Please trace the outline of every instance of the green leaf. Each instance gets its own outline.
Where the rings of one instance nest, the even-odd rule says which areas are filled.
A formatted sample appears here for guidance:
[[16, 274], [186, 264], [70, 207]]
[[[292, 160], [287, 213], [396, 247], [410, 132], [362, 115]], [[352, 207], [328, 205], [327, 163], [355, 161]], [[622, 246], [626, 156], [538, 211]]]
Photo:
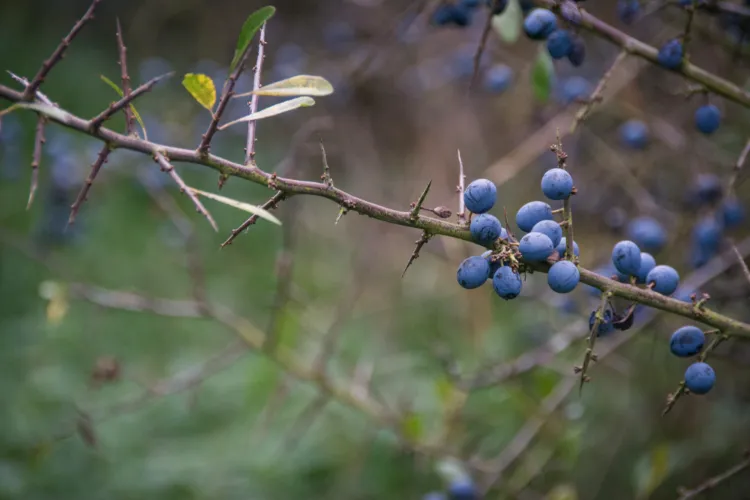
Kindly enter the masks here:
[[511, 44], [515, 43], [518, 39], [520, 35], [523, 18], [523, 14], [518, 0], [509, 0], [506, 9], [502, 14], [494, 16], [491, 22], [493, 28], [499, 37], [505, 42]]
[[[134, 105], [131, 103], [129, 106], [133, 115], [143, 131], [145, 141], [148, 140], [145, 124], [142, 119], [140, 115], [137, 111]], [[100, 75], [100, 78], [112, 88], [117, 92], [120, 97], [124, 97], [124, 92], [113, 82], [109, 79], [103, 75]]]
[[219, 202], [250, 213], [278, 225], [282, 225], [281, 221], [268, 211], [260, 207], [211, 193], [199, 190], [195, 188], [189, 187], [190, 190], [194, 193]]
[[402, 431], [405, 437], [411, 441], [417, 442], [423, 436], [423, 424], [421, 418], [416, 413], [408, 413], [402, 422]]
[[541, 103], [546, 103], [549, 99], [551, 93], [555, 75], [554, 72], [554, 63], [545, 46], [541, 44], [531, 72], [531, 84], [534, 97]]
[[332, 84], [323, 77], [310, 75], [298, 75], [290, 78], [269, 84], [259, 89], [242, 94], [237, 95], [234, 97], [242, 97], [250, 95], [269, 96], [282, 96], [286, 97], [297, 96], [323, 96], [330, 95], [334, 90]]
[[314, 105], [315, 101], [310, 97], [305, 96], [292, 99], [271, 106], [265, 109], [230, 122], [218, 127], [219, 130], [223, 130], [231, 126], [239, 123], [257, 120], [274, 116], [287, 112], [295, 110], [301, 107], [309, 107]]
[[187, 73], [183, 79], [182, 84], [195, 100], [205, 108], [210, 111], [212, 110], [216, 101], [216, 89], [213, 80], [208, 76], [204, 74]]
[[272, 6], [266, 6], [252, 13], [246, 20], [242, 27], [237, 43], [236, 49], [229, 69], [230, 73], [235, 69], [256, 33], [266, 21], [274, 15], [276, 9]]
[[648, 498], [662, 483], [668, 475], [670, 468], [670, 449], [668, 444], [663, 443], [655, 446], [647, 457], [643, 457], [635, 467], [635, 477], [637, 498]]

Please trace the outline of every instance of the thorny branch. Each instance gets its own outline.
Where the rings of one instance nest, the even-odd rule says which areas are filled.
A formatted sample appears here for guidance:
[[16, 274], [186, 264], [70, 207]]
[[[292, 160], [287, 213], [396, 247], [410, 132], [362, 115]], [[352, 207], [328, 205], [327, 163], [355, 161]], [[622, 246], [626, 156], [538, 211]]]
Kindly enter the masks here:
[[746, 469], [750, 468], [750, 454], [747, 454], [746, 458], [726, 471], [711, 478], [695, 488], [689, 490], [682, 488], [678, 491], [679, 496], [678, 500], [688, 500], [694, 498], [715, 488], [719, 485]]
[[[127, 48], [125, 45], [120, 22], [118, 17], [116, 21], [117, 31], [117, 39], [119, 54], [119, 63], [121, 70], [121, 74], [123, 97], [127, 99], [131, 93], [131, 81], [127, 67]], [[134, 115], [129, 105], [124, 108], [126, 124], [126, 134], [131, 135], [134, 130]]]
[[[257, 59], [254, 70], [253, 91], [259, 90], [261, 86], [261, 75], [263, 62], [265, 57], [264, 53], [266, 44], [265, 36], [267, 23], [264, 23], [260, 29]], [[250, 120], [248, 123], [248, 128], [245, 163], [248, 164], [254, 162], [255, 154], [255, 145], [257, 126], [257, 120]], [[249, 104], [249, 114], [254, 114], [257, 110], [259, 97], [257, 94], [253, 94]]]
[[106, 142], [102, 147], [96, 159], [91, 166], [91, 169], [75, 201], [71, 207], [71, 212], [68, 221], [68, 225], [72, 225], [74, 223], [78, 213], [83, 203], [86, 201], [88, 193], [101, 168], [107, 160], [111, 152], [109, 145]]
[[44, 129], [46, 122], [46, 118], [39, 114], [37, 121], [35, 135], [33, 156], [31, 164], [31, 178], [29, 194], [27, 205], [27, 211], [33, 203], [38, 186], [38, 171], [42, 155], [42, 147], [45, 142]]

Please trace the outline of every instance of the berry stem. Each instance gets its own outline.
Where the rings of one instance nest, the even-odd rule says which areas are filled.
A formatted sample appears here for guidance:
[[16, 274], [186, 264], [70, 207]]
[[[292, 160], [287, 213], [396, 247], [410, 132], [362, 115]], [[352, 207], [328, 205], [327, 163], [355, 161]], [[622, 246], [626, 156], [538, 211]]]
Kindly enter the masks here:
[[587, 375], [587, 371], [590, 365], [591, 361], [595, 360], [594, 348], [598, 334], [598, 330], [604, 319], [604, 313], [612, 296], [612, 292], [608, 291], [603, 291], [600, 304], [595, 314], [595, 320], [590, 331], [588, 339], [588, 345], [584, 355], [584, 359], [579, 372], [580, 377], [579, 392], [580, 393], [585, 382], [586, 382], [590, 379]]

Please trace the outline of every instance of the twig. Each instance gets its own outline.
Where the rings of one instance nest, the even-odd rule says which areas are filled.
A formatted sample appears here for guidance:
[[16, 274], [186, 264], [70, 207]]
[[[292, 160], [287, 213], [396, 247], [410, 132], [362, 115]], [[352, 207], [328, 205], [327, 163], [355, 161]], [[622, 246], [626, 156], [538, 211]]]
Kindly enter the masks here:
[[716, 487], [746, 469], [750, 468], [750, 455], [748, 457], [724, 472], [713, 477], [712, 477], [694, 488], [689, 490], [682, 488], [678, 490], [679, 497], [678, 500], [688, 500], [696, 497]]
[[740, 174], [746, 162], [747, 158], [750, 153], [750, 139], [748, 139], [735, 164], [728, 185], [727, 193], [730, 193], [734, 188]]
[[332, 178], [329, 165], [327, 159], [325, 148], [321, 139], [319, 142], [322, 158], [324, 168], [324, 172], [321, 178], [328, 187], [333, 188], [334, 184]]
[[731, 247], [737, 258], [739, 264], [742, 270], [744, 275], [750, 284], [750, 270], [744, 260], [744, 258], [736, 246], [732, 243]]
[[33, 156], [31, 164], [31, 175], [30, 188], [27, 206], [27, 210], [31, 208], [38, 186], [38, 169], [41, 161], [42, 151], [42, 147], [45, 142], [44, 129], [46, 123], [46, 119], [43, 115], [39, 115], [37, 122], [35, 136]]
[[[35, 97], [41, 101], [41, 102], [50, 106], [58, 106], [54, 103], [44, 94], [41, 91], [37, 90]], [[7, 71], [10, 76], [15, 80], [22, 84], [25, 88], [29, 86], [29, 81], [25, 78], [17, 75], [10, 71]]]
[[[266, 43], [265, 36], [267, 23], [264, 22], [260, 30], [257, 59], [254, 69], [253, 90], [256, 91], [261, 88], [261, 75]], [[248, 127], [245, 163], [248, 164], [253, 163], [255, 158], [255, 146], [257, 126], [257, 120], [252, 120], [248, 122]], [[258, 94], [253, 94], [249, 103], [249, 114], [253, 114], [257, 111], [259, 98]]]
[[[246, 220], [238, 227], [232, 230], [231, 234], [221, 245], [221, 249], [233, 243], [235, 238], [250, 226], [256, 223], [259, 217], [257, 215], [253, 215]], [[279, 191], [265, 203], [260, 207], [264, 209], [269, 210], [277, 207], [279, 202], [283, 201], [287, 195], [283, 192]]]
[[[121, 70], [122, 89], [124, 98], [128, 98], [131, 93], [131, 80], [128, 73], [127, 64], [127, 48], [125, 45], [119, 18], [116, 19], [117, 32], [116, 36], [118, 45], [119, 55], [119, 63]], [[126, 123], [126, 134], [131, 135], [134, 130], [134, 116], [130, 107], [131, 106], [125, 106], [123, 110], [125, 115]]]
[[419, 253], [424, 245], [431, 239], [432, 235], [425, 230], [422, 235], [418, 241], [416, 241], [416, 245], [414, 250], [407, 263], [401, 276], [403, 278], [411, 265], [419, 256]]
[[430, 189], [432, 180], [430, 180], [418, 199], [417, 202], [413, 204], [410, 216], [415, 219], [417, 218], [428, 193]]
[[478, 46], [473, 58], [473, 72], [469, 87], [469, 91], [474, 88], [478, 75], [481, 61], [491, 29], [492, 25], [493, 11], [497, 0], [492, 0], [488, 9], [488, 14], [486, 19]]
[[691, 33], [693, 22], [694, 17], [696, 9], [696, 4], [701, 0], [693, 0], [684, 8], [687, 12], [687, 17], [686, 26], [682, 36], [683, 38], [683, 61], [689, 61], [689, 56], [688, 47], [691, 37]]
[[582, 391], [583, 384], [591, 380], [587, 373], [591, 362], [597, 360], [597, 356], [594, 352], [595, 343], [599, 333], [599, 327], [605, 319], [605, 314], [609, 304], [609, 300], [611, 296], [610, 292], [604, 292], [601, 297], [601, 302], [595, 314], [595, 320], [590, 330], [588, 338], [588, 345], [585, 351], [583, 363], [580, 367], [576, 367], [576, 372], [580, 375], [579, 392]]
[[618, 55], [612, 64], [599, 81], [596, 87], [590, 96], [588, 97], [588, 101], [579, 109], [571, 125], [569, 134], [575, 132], [579, 124], [583, 122], [588, 116], [594, 105], [602, 100], [602, 96], [607, 84], [612, 76], [615, 70], [626, 58], [628, 54], [627, 50], [622, 50]]
[[171, 163], [167, 159], [163, 153], [159, 152], [154, 152], [154, 159], [160, 166], [163, 171], [168, 173], [177, 184], [181, 192], [187, 195], [191, 200], [195, 206], [197, 211], [198, 212], [205, 216], [213, 228], [218, 232], [218, 227], [214, 219], [198, 198], [196, 194], [188, 187], [176, 171]]
[[110, 146], [106, 142], [102, 147], [95, 161], [92, 163], [90, 171], [75, 201], [71, 207], [71, 212], [68, 221], [68, 225], [72, 225], [74, 222], [82, 204], [86, 201], [88, 193], [92, 186], [95, 179], [104, 163], [106, 163], [111, 150]]
[[[572, 212], [570, 196], [563, 201], [563, 220], [561, 225], [564, 225], [566, 236], [566, 248], [565, 252], [567, 259], [573, 262], [577, 260], [574, 250], [574, 236]], [[557, 159], [558, 167], [562, 169], [567, 169], [567, 155], [563, 149], [560, 133], [558, 128], [557, 133], [557, 142], [551, 149], [555, 154]]]
[[76, 23], [68, 34], [56, 48], [50, 57], [43, 64], [24, 91], [22, 101], [28, 101], [33, 99], [37, 91], [51, 70], [64, 56], [65, 51], [70, 45], [72, 41], [84, 26], [88, 22], [93, 19], [95, 9], [102, 0], [94, 0], [81, 19]]
[[463, 164], [460, 151], [461, 150], [457, 150], [458, 161], [459, 165], [459, 178], [458, 191], [459, 197], [458, 222], [460, 226], [465, 226], [466, 222], [465, 209], [464, 195], [465, 187], [465, 177]]
[[131, 102], [141, 95], [151, 90], [158, 82], [167, 77], [171, 77], [175, 72], [171, 72], [166, 74], [153, 78], [140, 86], [127, 95], [124, 96], [119, 100], [110, 104], [108, 108], [95, 117], [91, 119], [90, 126], [91, 130], [95, 132], [101, 127], [104, 122], [112, 117], [116, 113], [124, 108], [128, 109]]

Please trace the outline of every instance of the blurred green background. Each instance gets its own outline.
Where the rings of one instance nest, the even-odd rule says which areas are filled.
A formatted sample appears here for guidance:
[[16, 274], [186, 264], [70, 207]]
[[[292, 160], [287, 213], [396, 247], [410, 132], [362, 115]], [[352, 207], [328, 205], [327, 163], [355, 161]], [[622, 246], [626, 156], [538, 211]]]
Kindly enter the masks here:
[[[339, 208], [320, 198], [298, 197], [284, 202], [276, 212], [284, 224], [281, 228], [261, 220], [226, 249], [219, 245], [245, 218], [243, 211], [205, 200], [221, 229], [217, 235], [151, 159], [117, 150], [100, 173], [74, 226], [65, 230], [70, 208], [100, 147], [98, 141], [49, 125], [35, 203], [26, 211], [35, 115], [18, 111], [3, 118], [0, 157], [0, 498], [161, 499], [348, 499], [417, 498], [444, 487], [446, 459], [456, 459], [482, 485], [503, 469], [487, 498], [558, 499], [668, 499], [737, 463], [750, 443], [750, 349], [740, 341], [729, 341], [710, 357], [718, 382], [710, 395], [681, 398], [668, 416], [660, 417], [668, 393], [676, 389], [687, 363], [670, 355], [667, 336], [685, 320], [640, 310], [636, 327], [601, 341], [602, 360], [591, 369], [592, 382], [579, 394], [571, 368], [582, 360], [588, 315], [598, 301], [583, 284], [569, 297], [551, 297], [544, 276], [529, 275], [518, 300], [501, 302], [488, 285], [468, 292], [454, 281], [458, 262], [481, 249], [468, 243], [434, 237], [402, 280], [401, 273], [420, 233], [350, 213], [334, 224]], [[314, 107], [258, 122], [257, 162], [262, 169], [314, 181], [323, 171], [318, 139], [324, 141], [335, 186], [374, 202], [405, 210], [432, 179], [427, 205], [457, 208], [457, 148], [461, 151], [468, 179], [487, 177], [498, 183], [499, 201], [511, 218], [524, 202], [541, 198], [538, 179], [555, 161], [548, 148], [558, 127], [566, 132], [579, 105], [570, 102], [570, 77], [583, 77], [591, 90], [613, 61], [618, 49], [586, 33], [587, 61], [580, 69], [556, 62], [549, 100], [535, 99], [531, 75], [540, 46], [522, 37], [510, 44], [491, 32], [477, 85], [468, 94], [471, 60], [482, 32], [483, 10], [467, 29], [439, 28], [428, 24], [435, 3], [398, 0], [280, 0], [267, 32], [266, 83], [299, 73], [324, 75], [337, 90]], [[564, 144], [579, 193], [572, 202], [582, 265], [595, 269], [606, 262], [627, 221], [640, 215], [655, 215], [668, 229], [669, 243], [656, 260], [676, 267], [689, 287], [712, 294], [712, 307], [748, 322], [750, 288], [732, 252], [731, 241], [750, 256], [748, 224], [729, 232], [719, 255], [698, 270], [690, 264], [690, 230], [701, 214], [685, 200], [697, 175], [714, 173], [725, 183], [750, 133], [750, 110], [714, 97], [726, 120], [710, 139], [693, 130], [693, 112], [702, 98], [679, 96], [689, 85], [676, 75], [628, 58], [611, 77], [604, 101]], [[242, 23], [261, 1], [106, 0], [41, 89], [57, 103], [82, 117], [94, 116], [116, 97], [99, 75], [119, 82], [114, 19], [121, 20], [134, 84], [173, 69], [177, 75], [136, 101], [152, 141], [194, 148], [211, 117], [180, 86], [183, 73], [199, 72], [223, 79]], [[30, 78], [88, 5], [87, 1], [5, 0], [0, 3], [0, 68]], [[691, 48], [693, 62], [747, 88], [748, 60], [711, 16], [699, 12]], [[616, 18], [614, 1], [587, 2], [592, 13], [655, 46], [680, 33], [686, 18], [680, 10], [662, 9], [627, 27]], [[478, 391], [457, 392], [451, 373], [467, 380], [487, 366], [503, 366], [527, 352], [537, 366]], [[247, 351], [228, 324], [228, 309], [273, 339], [281, 355]], [[648, 123], [652, 142], [643, 152], [623, 148], [617, 127], [632, 117]], [[243, 160], [244, 125], [218, 134], [211, 151], [235, 161]], [[262, 204], [273, 192], [232, 178], [220, 193], [251, 204]], [[216, 193], [217, 173], [203, 167], [176, 165], [187, 184]], [[401, 418], [406, 441], [398, 438], [389, 420], [343, 403], [340, 390]], [[750, 488], [748, 470], [715, 489], [710, 498], [747, 499]], [[513, 68], [512, 85], [503, 92], [489, 92], [481, 80], [495, 63]], [[223, 321], [201, 316], [192, 301], [203, 294], [223, 312]], [[323, 359], [328, 382], [305, 380]], [[750, 190], [740, 175], [736, 194], [747, 206]], [[227, 115], [240, 117], [247, 105], [236, 100]], [[239, 83], [240, 92], [252, 88], [249, 72]], [[18, 87], [5, 72], [1, 83]], [[109, 125], [122, 131], [121, 116]]]

